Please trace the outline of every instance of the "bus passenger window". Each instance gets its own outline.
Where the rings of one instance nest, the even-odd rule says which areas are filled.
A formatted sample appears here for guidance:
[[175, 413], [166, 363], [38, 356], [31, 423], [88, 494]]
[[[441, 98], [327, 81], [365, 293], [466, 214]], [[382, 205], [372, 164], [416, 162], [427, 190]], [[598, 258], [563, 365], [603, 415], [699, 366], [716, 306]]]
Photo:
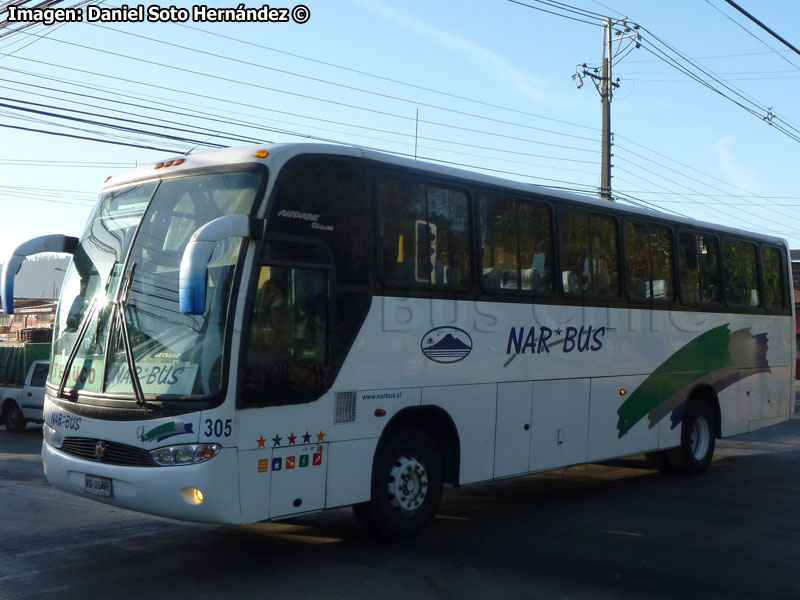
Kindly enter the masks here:
[[678, 235], [680, 292], [683, 302], [690, 303], [715, 304], [721, 303], [721, 285], [719, 269], [719, 248], [717, 238], [711, 235], [682, 232]]
[[745, 306], [758, 306], [759, 302], [757, 282], [756, 259], [756, 249], [755, 244], [745, 242], [731, 241], [725, 240], [723, 244], [723, 255], [726, 278], [725, 292], [727, 301], [731, 304]]
[[671, 228], [664, 226], [650, 225], [650, 247], [652, 287], [653, 299], [673, 300], [674, 296], [673, 271], [673, 233]]
[[679, 274], [680, 296], [683, 301], [689, 303], [695, 303], [699, 302], [699, 273], [696, 248], [695, 234], [681, 233], [678, 238], [679, 266]]
[[651, 297], [650, 282], [650, 252], [647, 232], [648, 228], [646, 224], [627, 222], [624, 227], [625, 235], [625, 255], [626, 259], [628, 296], [632, 300], [647, 300]]
[[483, 288], [490, 291], [495, 289], [528, 290], [546, 292], [552, 290], [552, 274], [551, 223], [549, 207], [516, 199], [488, 196], [482, 199], [480, 206], [481, 245], [482, 255]]
[[673, 300], [672, 263], [672, 232], [669, 227], [650, 224], [627, 222], [625, 226], [625, 247], [628, 295], [632, 301]]
[[520, 288], [524, 290], [530, 290], [549, 293], [552, 289], [552, 268], [551, 221], [550, 210], [548, 206], [539, 204], [517, 201], [517, 214], [519, 225], [519, 248]]
[[785, 307], [783, 275], [785, 262], [781, 250], [775, 247], [762, 246], [761, 250], [762, 270], [764, 298], [766, 307], [774, 309]]
[[470, 229], [467, 197], [463, 192], [440, 187], [399, 180], [385, 180], [379, 184], [380, 210], [380, 228], [382, 243], [382, 270], [385, 281], [403, 283], [419, 283], [451, 287], [465, 287], [471, 283]]
[[574, 210], [568, 210], [563, 213], [561, 224], [562, 232], [561, 263], [562, 267], [562, 283], [565, 294], [578, 295], [583, 294], [603, 298], [618, 298], [620, 288], [617, 249], [617, 224], [613, 217], [586, 213]]

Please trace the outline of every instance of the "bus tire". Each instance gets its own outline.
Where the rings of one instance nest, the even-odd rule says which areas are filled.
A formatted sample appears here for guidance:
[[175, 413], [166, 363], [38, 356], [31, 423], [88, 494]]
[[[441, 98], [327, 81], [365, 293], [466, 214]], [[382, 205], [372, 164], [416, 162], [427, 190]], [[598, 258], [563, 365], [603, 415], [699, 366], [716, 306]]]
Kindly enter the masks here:
[[664, 474], [670, 473], [673, 471], [668, 458], [668, 451], [661, 450], [659, 451], [654, 451], [645, 453], [645, 456], [648, 466], [652, 469]]
[[374, 461], [370, 502], [353, 506], [353, 512], [362, 526], [386, 540], [395, 541], [413, 536], [429, 524], [434, 518], [440, 503], [443, 485], [441, 456], [434, 442], [424, 434], [414, 429], [403, 429], [392, 434], [380, 446]]
[[668, 460], [671, 467], [677, 473], [688, 475], [698, 475], [707, 470], [713, 457], [716, 435], [714, 414], [711, 408], [704, 402], [695, 401], [689, 403], [686, 409], [682, 423], [681, 434], [681, 445], [668, 451]]
[[18, 405], [13, 400], [7, 400], [3, 406], [3, 419], [7, 430], [13, 432], [20, 432], [25, 429], [26, 423], [22, 413]]

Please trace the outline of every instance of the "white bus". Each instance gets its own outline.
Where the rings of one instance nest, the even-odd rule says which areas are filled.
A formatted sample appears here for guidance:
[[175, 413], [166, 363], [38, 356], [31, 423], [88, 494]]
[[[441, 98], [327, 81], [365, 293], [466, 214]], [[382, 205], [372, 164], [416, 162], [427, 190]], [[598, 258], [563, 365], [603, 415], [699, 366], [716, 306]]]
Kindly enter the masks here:
[[116, 506], [186, 520], [234, 524], [271, 520], [352, 504], [359, 520], [392, 540], [415, 534], [436, 515], [444, 483], [463, 485], [646, 452], [653, 467], [695, 475], [709, 467], [716, 439], [786, 421], [793, 411], [794, 325], [787, 246], [782, 240], [354, 148], [293, 144], [219, 150], [167, 160], [107, 180], [81, 239], [49, 235], [23, 244], [7, 262], [1, 281], [6, 312], [13, 311], [13, 277], [24, 257], [44, 250], [73, 253], [59, 303], [46, 397], [43, 456], [48, 481], [60, 489]]

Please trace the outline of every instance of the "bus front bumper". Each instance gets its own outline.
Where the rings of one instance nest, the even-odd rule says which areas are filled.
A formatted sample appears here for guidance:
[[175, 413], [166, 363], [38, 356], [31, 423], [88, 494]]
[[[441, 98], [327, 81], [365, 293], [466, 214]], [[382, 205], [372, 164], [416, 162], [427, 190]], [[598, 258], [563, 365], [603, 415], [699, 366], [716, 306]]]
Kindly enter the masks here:
[[[182, 520], [213, 523], [239, 524], [241, 517], [238, 489], [237, 452], [235, 448], [225, 448], [214, 458], [204, 463], [193, 465], [162, 467], [136, 467], [115, 465], [82, 459], [62, 452], [44, 441], [42, 447], [42, 458], [44, 462], [46, 476], [50, 484], [59, 489], [75, 495], [119, 507]], [[110, 495], [106, 496], [87, 493], [87, 476], [111, 480]]]

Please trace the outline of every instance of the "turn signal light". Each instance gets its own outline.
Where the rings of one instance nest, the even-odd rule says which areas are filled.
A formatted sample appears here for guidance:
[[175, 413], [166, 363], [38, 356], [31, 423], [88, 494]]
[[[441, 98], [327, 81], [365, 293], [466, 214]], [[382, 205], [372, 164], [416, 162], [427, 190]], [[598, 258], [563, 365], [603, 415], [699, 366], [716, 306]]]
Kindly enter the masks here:
[[259, 158], [264, 158], [268, 156], [268, 150], [264, 149], [256, 150], [253, 154], [254, 157]]

